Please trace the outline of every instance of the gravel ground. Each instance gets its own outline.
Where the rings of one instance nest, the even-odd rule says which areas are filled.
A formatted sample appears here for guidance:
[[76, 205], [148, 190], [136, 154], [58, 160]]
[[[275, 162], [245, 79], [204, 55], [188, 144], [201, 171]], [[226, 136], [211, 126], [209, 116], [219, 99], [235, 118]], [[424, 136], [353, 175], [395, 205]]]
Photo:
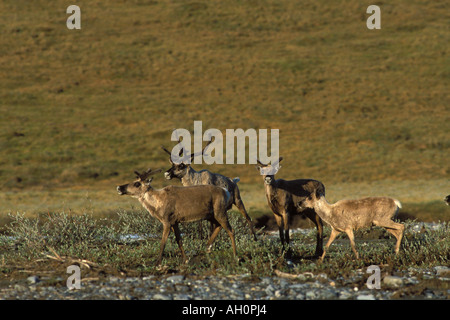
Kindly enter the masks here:
[[[366, 283], [371, 274], [362, 269], [354, 270], [350, 276], [333, 279], [324, 274], [315, 274], [308, 272], [295, 275], [277, 271], [270, 277], [261, 277], [250, 275], [218, 276], [200, 276], [175, 274], [162, 276], [134, 277], [122, 277], [98, 273], [92, 275], [81, 271], [81, 288], [69, 290], [66, 284], [69, 275], [63, 273], [58, 275], [51, 271], [35, 274], [27, 272], [25, 276], [14, 278], [0, 278], [0, 300], [259, 300], [263, 301], [272, 300], [369, 300], [414, 299], [450, 300], [450, 267], [445, 265], [432, 268], [411, 267], [406, 271], [387, 274], [381, 270], [380, 279], [380, 289], [369, 289]], [[415, 225], [413, 232], [419, 232], [424, 223]], [[428, 228], [438, 228], [437, 224], [427, 224]], [[309, 230], [298, 229], [294, 232], [309, 232]], [[278, 236], [274, 231], [273, 236]]]
[[324, 274], [305, 273], [297, 275], [292, 275], [278, 272], [272, 277], [258, 277], [246, 275], [220, 277], [216, 276], [207, 276], [203, 277], [179, 275], [119, 278], [110, 276], [103, 279], [93, 278], [82, 279], [81, 288], [69, 290], [65, 284], [66, 279], [31, 276], [25, 279], [9, 284], [4, 283], [0, 285], [0, 299], [8, 299], [83, 300], [87, 299], [94, 300], [100, 299], [115, 300], [265, 300], [304, 300], [337, 299], [373, 300], [396, 299], [450, 299], [450, 268], [443, 266], [427, 270], [412, 269], [402, 275], [388, 276], [381, 276], [381, 289], [368, 289], [366, 284], [367, 278], [371, 275], [357, 269], [352, 277], [345, 279], [330, 279]]

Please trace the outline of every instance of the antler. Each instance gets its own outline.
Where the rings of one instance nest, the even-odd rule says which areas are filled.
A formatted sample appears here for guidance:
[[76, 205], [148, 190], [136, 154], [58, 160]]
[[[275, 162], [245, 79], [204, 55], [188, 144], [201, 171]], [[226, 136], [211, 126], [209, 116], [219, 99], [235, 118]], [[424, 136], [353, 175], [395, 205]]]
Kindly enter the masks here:
[[163, 146], [161, 144], [161, 147], [164, 151], [170, 155], [171, 155], [171, 152]]
[[[213, 141], [213, 138], [211, 137], [210, 137], [211, 139], [203, 149], [202, 152], [202, 156], [206, 150]], [[214, 136], [214, 140], [214, 142], [216, 138]]]
[[[201, 155], [203, 156], [206, 150], [213, 141], [212, 137], [211, 139], [207, 144], [202, 150], [200, 154]], [[191, 164], [193, 161], [195, 156], [199, 155], [198, 153], [196, 154], [192, 153], [190, 154]]]
[[143, 181], [147, 179], [150, 176], [157, 173], [162, 171], [162, 169], [158, 169], [153, 171], [152, 170], [150, 167], [147, 171], [142, 174], [141, 175], [138, 171], [134, 171], [134, 172], [139, 180]]
[[263, 164], [258, 158], [256, 160], [258, 164], [262, 167], [264, 167], [269, 166], [267, 164]]
[[[206, 150], [213, 141], [212, 137], [210, 136], [211, 139], [206, 145], [201, 152], [202, 153], [191, 153], [188, 155], [182, 157], [184, 158], [182, 159], [187, 160], [189, 157], [190, 159], [191, 164], [195, 156], [201, 155], [205, 155], [204, 154]], [[170, 151], [162, 145], [161, 146], [162, 150], [164, 151], [171, 156], [172, 155], [171, 151]], [[181, 148], [179, 154], [180, 159], [183, 153], [184, 149], [185, 148]], [[178, 143], [180, 143], [182, 141], [180, 136], [178, 139]], [[171, 157], [169, 160], [172, 162]], [[215, 137], [214, 138], [215, 140]]]
[[[162, 144], [161, 147], [166, 153], [170, 155], [169, 161], [172, 163], [173, 163], [171, 158], [172, 154], [170, 150], [169, 152], [168, 148], [167, 150]], [[178, 156], [181, 157], [183, 153], [184, 149], [185, 148], [181, 148], [181, 150], [179, 152]], [[181, 137], [178, 137], [177, 143], [178, 142], [179, 144], [182, 140]]]

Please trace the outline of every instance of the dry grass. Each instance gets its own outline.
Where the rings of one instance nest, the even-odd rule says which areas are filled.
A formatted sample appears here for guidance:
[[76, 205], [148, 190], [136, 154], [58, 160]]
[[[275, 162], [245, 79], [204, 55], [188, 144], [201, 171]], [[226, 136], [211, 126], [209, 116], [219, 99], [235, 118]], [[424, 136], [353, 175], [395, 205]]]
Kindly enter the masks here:
[[[382, 4], [382, 30], [370, 31], [365, 26], [367, 5], [355, 0], [345, 2], [313, 1], [188, 1], [76, 1], [82, 12], [82, 30], [70, 32], [65, 26], [67, 2], [61, 0], [22, 2], [6, 0], [0, 3], [2, 37], [0, 41], [0, 169], [1, 213], [72, 210], [105, 213], [128, 205], [114, 195], [114, 185], [130, 180], [133, 170], [151, 167], [168, 167], [166, 156], [158, 147], [163, 144], [170, 148], [170, 133], [175, 128], [193, 129], [193, 120], [203, 120], [203, 129], [252, 128], [280, 128], [280, 149], [286, 161], [279, 176], [283, 178], [312, 177], [325, 182], [330, 199], [365, 194], [388, 194], [410, 203], [426, 203], [439, 200], [450, 192], [448, 95], [450, 68], [448, 57], [449, 15], [445, 1], [424, 2], [401, 0]], [[214, 166], [209, 169], [231, 176], [240, 176], [244, 201], [256, 211], [266, 210], [261, 180], [253, 166], [243, 165]], [[160, 179], [157, 183], [162, 186], [168, 183]]]

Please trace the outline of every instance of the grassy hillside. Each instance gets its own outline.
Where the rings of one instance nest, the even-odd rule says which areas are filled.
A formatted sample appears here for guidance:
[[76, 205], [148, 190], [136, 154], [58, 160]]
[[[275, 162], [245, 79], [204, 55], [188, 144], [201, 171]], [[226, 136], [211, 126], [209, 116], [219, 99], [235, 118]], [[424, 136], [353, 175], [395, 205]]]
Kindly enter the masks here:
[[[450, 192], [449, 170], [450, 126], [449, 97], [450, 71], [449, 48], [449, 9], [446, 1], [417, 1], [403, 0], [373, 3], [357, 1], [143, 1], [76, 1], [81, 9], [81, 30], [67, 30], [66, 25], [68, 1], [27, 1], [5, 0], [0, 4], [0, 212], [63, 210], [113, 211], [119, 206], [128, 206], [132, 203], [115, 195], [114, 186], [132, 180], [134, 170], [169, 166], [166, 155], [158, 148], [162, 144], [171, 148], [170, 134], [174, 128], [193, 129], [194, 120], [203, 120], [203, 128], [232, 129], [280, 129], [280, 152], [285, 158], [279, 178], [313, 177], [326, 183], [330, 199], [366, 194], [390, 194], [412, 204], [439, 200]], [[252, 165], [213, 165], [209, 169], [230, 176], [240, 176], [243, 198], [250, 207], [267, 211], [260, 177]], [[382, 30], [368, 30], [366, 9], [371, 3], [381, 6]], [[448, 207], [438, 208], [440, 219], [448, 219]], [[161, 175], [155, 179], [155, 186], [167, 185]]]

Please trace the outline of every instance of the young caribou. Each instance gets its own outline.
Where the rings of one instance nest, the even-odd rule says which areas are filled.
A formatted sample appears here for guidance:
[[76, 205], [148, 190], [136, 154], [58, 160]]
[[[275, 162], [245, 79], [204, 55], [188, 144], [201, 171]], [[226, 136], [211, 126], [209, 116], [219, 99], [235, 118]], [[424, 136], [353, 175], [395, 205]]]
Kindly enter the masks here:
[[224, 228], [230, 237], [234, 255], [236, 256], [236, 248], [234, 234], [228, 220], [227, 209], [230, 205], [231, 197], [230, 193], [224, 188], [210, 185], [202, 185], [186, 187], [178, 186], [169, 186], [158, 190], [153, 188], [150, 184], [152, 179], [148, 177], [162, 170], [157, 170], [153, 171], [150, 169], [142, 174], [136, 171], [135, 172], [137, 179], [133, 182], [116, 187], [119, 195], [129, 195], [132, 197], [137, 198], [144, 208], [155, 218], [163, 224], [163, 232], [161, 242], [160, 252], [157, 261], [158, 266], [161, 262], [165, 245], [171, 230], [175, 232], [175, 237], [184, 261], [186, 261], [186, 256], [182, 244], [181, 236], [178, 224], [181, 223], [198, 221], [203, 219], [209, 220], [214, 227], [213, 232], [206, 246], [210, 248], [221, 229]]
[[323, 220], [331, 226], [332, 231], [323, 253], [320, 259], [322, 261], [328, 249], [336, 237], [340, 232], [344, 232], [348, 235], [352, 249], [357, 259], [360, 257], [356, 250], [353, 231], [364, 227], [368, 227], [372, 225], [380, 226], [385, 228], [396, 237], [397, 241], [395, 248], [395, 253], [398, 254], [405, 225], [391, 221], [401, 207], [401, 203], [398, 200], [386, 197], [370, 197], [357, 200], [341, 200], [333, 204], [329, 204], [326, 200], [324, 194], [318, 193], [312, 193], [310, 196], [300, 202], [299, 206], [305, 208], [313, 208]]

